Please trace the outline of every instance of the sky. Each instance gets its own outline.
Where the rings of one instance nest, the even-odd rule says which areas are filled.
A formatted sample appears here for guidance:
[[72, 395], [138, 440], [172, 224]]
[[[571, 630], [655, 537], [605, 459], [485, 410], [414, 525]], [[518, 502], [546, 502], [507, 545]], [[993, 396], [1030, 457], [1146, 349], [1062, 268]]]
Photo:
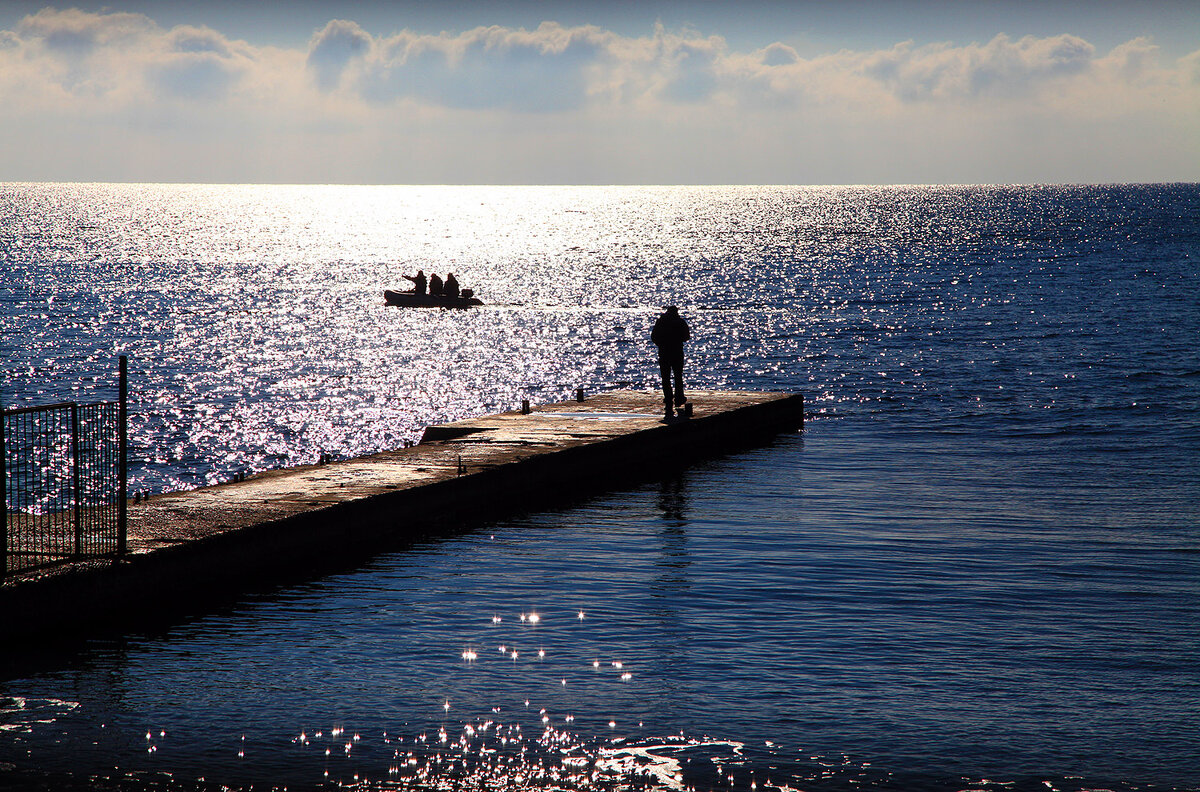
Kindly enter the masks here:
[[67, 5], [0, 0], [0, 181], [412, 184], [791, 184], [1064, 183], [1200, 181], [1200, 0], [1088, 1], [817, 0], [786, 2], [452, 0], [224, 2], [220, 0], [85, 0]]

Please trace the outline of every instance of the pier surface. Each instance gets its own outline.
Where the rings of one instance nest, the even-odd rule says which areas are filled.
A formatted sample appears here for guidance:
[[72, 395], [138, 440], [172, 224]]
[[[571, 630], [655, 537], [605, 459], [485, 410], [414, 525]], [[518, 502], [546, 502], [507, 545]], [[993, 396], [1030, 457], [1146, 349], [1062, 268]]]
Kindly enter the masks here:
[[803, 425], [803, 400], [798, 394], [715, 391], [692, 391], [693, 417], [664, 420], [658, 392], [615, 391], [573, 401], [535, 406], [530, 413], [508, 412], [429, 427], [419, 445], [348, 460], [269, 471], [234, 482], [158, 496], [129, 506], [128, 554], [120, 561], [88, 561], [11, 577], [0, 584], [0, 634], [62, 636], [103, 629], [120, 629], [150, 617], [197, 609], [279, 579], [300, 577], [404, 541], [458, 530], [462, 525], [559, 502], [565, 497], [655, 477], [699, 459], [733, 450]]

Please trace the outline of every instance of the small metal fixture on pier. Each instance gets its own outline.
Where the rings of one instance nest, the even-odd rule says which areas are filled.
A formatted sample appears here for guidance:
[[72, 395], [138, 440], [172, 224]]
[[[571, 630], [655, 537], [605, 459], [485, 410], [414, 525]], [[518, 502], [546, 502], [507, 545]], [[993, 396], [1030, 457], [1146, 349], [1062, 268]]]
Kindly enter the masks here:
[[528, 399], [522, 399], [521, 406], [521, 414], [529, 415], [531, 411], [530, 404]]
[[585, 399], [585, 393], [583, 387], [576, 388], [576, 402], [583, 402]]

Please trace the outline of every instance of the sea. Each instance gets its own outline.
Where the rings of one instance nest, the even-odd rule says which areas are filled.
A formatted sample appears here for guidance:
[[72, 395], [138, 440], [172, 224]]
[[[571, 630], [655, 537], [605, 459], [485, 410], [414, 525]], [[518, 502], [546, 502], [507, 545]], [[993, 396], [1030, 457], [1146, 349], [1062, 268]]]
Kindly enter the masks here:
[[[677, 305], [691, 326], [685, 373], [688, 388], [802, 392], [806, 426], [758, 447], [714, 454], [610, 492], [459, 529], [155, 626], [52, 649], [0, 639], [0, 790], [319, 790], [821, 792], [860, 790], [1039, 792], [1200, 790], [1200, 184], [1018, 186], [744, 187], [263, 186], [0, 183], [0, 402], [6, 407], [115, 398], [118, 355], [129, 358], [131, 489], [152, 494], [201, 487], [253, 472], [401, 447], [433, 424], [618, 388], [655, 389], [658, 373], [648, 331], [665, 305]], [[417, 270], [454, 275], [486, 303], [470, 311], [396, 309], [382, 299]]]

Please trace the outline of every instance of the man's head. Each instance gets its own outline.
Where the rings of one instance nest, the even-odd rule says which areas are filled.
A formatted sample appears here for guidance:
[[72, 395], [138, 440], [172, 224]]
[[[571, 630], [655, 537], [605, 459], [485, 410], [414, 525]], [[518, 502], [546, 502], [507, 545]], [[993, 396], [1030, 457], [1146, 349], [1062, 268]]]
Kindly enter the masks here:
[[678, 314], [678, 310], [677, 306], [670, 305], [665, 307], [665, 312], [669, 315], [673, 316]]

